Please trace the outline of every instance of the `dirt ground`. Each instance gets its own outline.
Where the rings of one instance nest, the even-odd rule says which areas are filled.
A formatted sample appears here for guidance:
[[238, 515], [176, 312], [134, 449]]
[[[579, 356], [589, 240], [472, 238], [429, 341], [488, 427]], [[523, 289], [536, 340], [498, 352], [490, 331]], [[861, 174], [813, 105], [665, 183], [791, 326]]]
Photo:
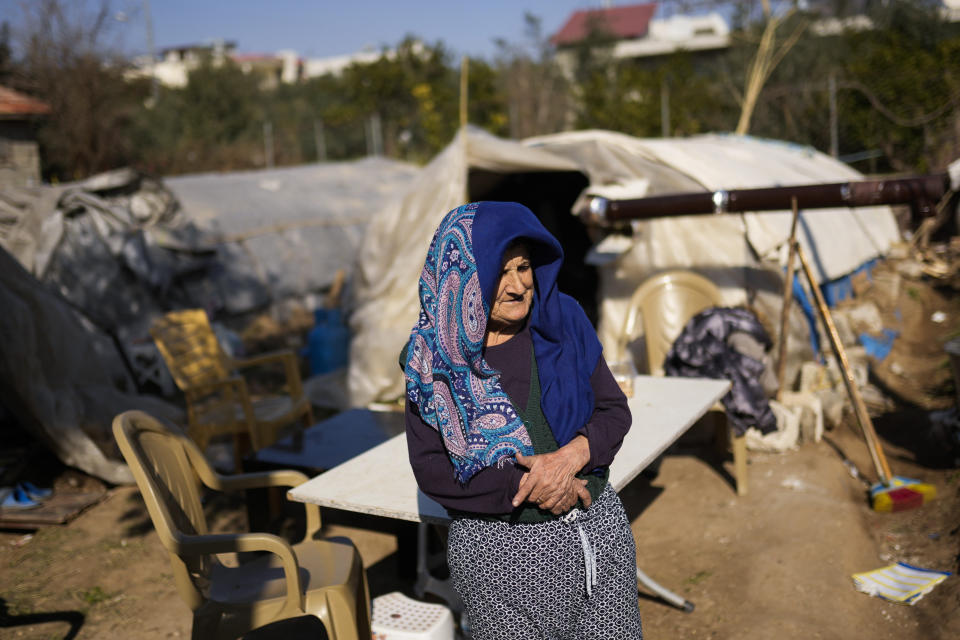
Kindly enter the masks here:
[[[696, 610], [687, 614], [641, 591], [639, 599], [646, 638], [791, 638], [960, 639], [960, 577], [953, 575], [913, 606], [895, 604], [857, 592], [850, 575], [901, 561], [926, 568], [956, 572], [960, 569], [960, 470], [956, 437], [931, 422], [929, 409], [902, 402], [875, 421], [895, 473], [937, 485], [938, 499], [916, 510], [886, 515], [871, 511], [863, 486], [843, 465], [841, 451], [871, 480], [875, 478], [867, 449], [852, 421], [827, 432], [824, 440], [781, 454], [750, 453], [749, 494], [738, 498], [733, 490], [730, 461], [719, 459], [697, 429], [668, 453], [655, 479], [638, 478], [621, 493], [637, 542], [639, 566], [652, 577], [692, 601]], [[0, 530], [0, 638], [84, 638], [105, 640], [189, 637], [191, 615], [174, 588], [167, 554], [161, 547], [135, 487], [106, 487], [104, 499], [68, 524], [30, 531]], [[399, 588], [412, 596], [412, 581], [398, 578], [397, 540], [390, 534], [346, 524], [327, 524], [327, 535], [349, 535], [361, 549], [374, 597]], [[921, 306], [909, 315], [930, 318], [932, 310], [946, 310], [949, 322], [912, 329], [942, 343], [943, 337], [960, 328], [957, 296], [935, 292], [919, 296], [906, 286], [902, 294]], [[238, 499], [211, 499], [206, 506], [215, 531], [244, 527], [246, 516]], [[56, 489], [97, 488], [99, 482], [51, 464]], [[893, 372], [908, 379], [902, 368]]]
[[[855, 591], [850, 574], [901, 561], [933, 569], [957, 571], [960, 546], [960, 470], [924, 467], [911, 462], [913, 452], [888, 445], [895, 471], [936, 484], [940, 494], [937, 500], [915, 511], [879, 515], [869, 509], [861, 485], [848, 474], [833, 446], [824, 441], [784, 454], [750, 454], [750, 494], [737, 498], [732, 488], [728, 465], [715, 458], [711, 448], [684, 444], [665, 458], [656, 479], [634, 481], [622, 494], [638, 545], [638, 563], [650, 576], [694, 602], [696, 609], [687, 614], [641, 592], [639, 600], [647, 638], [801, 638], [944, 639], [960, 637], [960, 580], [954, 575], [912, 607], [890, 603]], [[0, 532], [0, 596], [5, 615], [0, 618], [0, 638], [69, 638], [112, 639], [189, 637], [190, 613], [175, 591], [167, 557], [159, 543], [135, 487], [110, 488], [104, 500], [66, 526], [43, 528], [31, 534], [9, 531]], [[396, 539], [388, 534], [330, 525], [329, 535], [350, 535], [358, 545], [366, 563], [373, 596], [398, 588], [410, 592], [412, 584], [396, 580]], [[845, 426], [826, 436], [864, 470], [870, 461], [861, 439]], [[208, 504], [216, 528], [227, 530], [246, 522], [236, 501]]]

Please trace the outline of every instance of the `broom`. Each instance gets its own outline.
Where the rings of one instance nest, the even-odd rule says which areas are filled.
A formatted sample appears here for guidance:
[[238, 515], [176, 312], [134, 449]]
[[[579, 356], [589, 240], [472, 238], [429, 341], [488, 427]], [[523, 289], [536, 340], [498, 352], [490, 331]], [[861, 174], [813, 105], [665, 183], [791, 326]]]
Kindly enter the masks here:
[[880, 481], [869, 489], [871, 505], [875, 511], [886, 512], [902, 511], [919, 507], [935, 498], [936, 490], [933, 485], [900, 476], [893, 476], [858, 388], [831, 315], [815, 279], [802, 246], [796, 241], [796, 252], [815, 299], [820, 316], [827, 331], [831, 345], [842, 371], [846, 388], [851, 400], [857, 420], [863, 433]]

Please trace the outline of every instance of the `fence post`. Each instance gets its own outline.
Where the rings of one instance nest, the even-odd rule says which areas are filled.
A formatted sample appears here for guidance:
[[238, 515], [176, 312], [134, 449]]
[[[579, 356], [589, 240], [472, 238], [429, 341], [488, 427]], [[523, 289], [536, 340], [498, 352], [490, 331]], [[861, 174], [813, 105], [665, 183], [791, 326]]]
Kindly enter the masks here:
[[314, 133], [316, 152], [316, 158], [318, 162], [325, 162], [327, 159], [327, 153], [325, 141], [325, 133], [323, 120], [318, 118], [314, 120]]
[[367, 133], [367, 149], [368, 155], [374, 156], [378, 156], [382, 155], [382, 139], [381, 122], [379, 113], [373, 113], [368, 120]]
[[272, 121], [265, 121], [263, 127], [265, 154], [265, 164], [266, 168], [273, 168], [274, 164], [274, 151], [273, 132]]

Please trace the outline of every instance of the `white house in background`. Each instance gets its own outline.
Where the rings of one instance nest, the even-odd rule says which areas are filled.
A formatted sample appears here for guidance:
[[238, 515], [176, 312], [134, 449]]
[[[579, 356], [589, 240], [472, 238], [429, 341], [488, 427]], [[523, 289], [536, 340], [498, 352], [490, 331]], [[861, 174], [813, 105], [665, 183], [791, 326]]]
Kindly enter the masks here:
[[948, 21], [955, 22], [960, 22], [960, 0], [943, 0], [943, 14]]
[[617, 58], [641, 58], [665, 55], [679, 51], [703, 51], [727, 49], [730, 45], [730, 29], [723, 17], [715, 12], [696, 16], [674, 15], [664, 19], [653, 20], [658, 4], [646, 3], [575, 11], [556, 34], [551, 37], [551, 43], [557, 48], [559, 57], [572, 57], [570, 50], [585, 40], [595, 31], [603, 32], [614, 39], [612, 55]]
[[647, 37], [618, 41], [613, 50], [613, 56], [620, 58], [638, 58], [669, 54], [680, 50], [691, 51], [720, 50], [730, 47], [730, 28], [720, 14], [716, 12], [698, 16], [675, 15], [665, 19], [650, 21]]
[[613, 37], [611, 55], [618, 59], [651, 59], [685, 50], [702, 56], [728, 49], [731, 43], [729, 26], [720, 14], [715, 12], [695, 16], [675, 15], [662, 19], [652, 19], [658, 7], [652, 3], [575, 11], [550, 41], [556, 48], [556, 59], [566, 74], [572, 75], [576, 62], [576, 47], [597, 30]]
[[126, 74], [128, 79], [155, 77], [160, 84], [173, 88], [181, 88], [187, 85], [189, 73], [200, 66], [204, 60], [210, 60], [214, 66], [218, 66], [228, 59], [233, 60], [245, 73], [258, 73], [264, 76], [264, 87], [274, 87], [281, 83], [295, 83], [301, 79], [301, 68], [302, 62], [294, 50], [282, 50], [274, 54], [241, 54], [236, 52], [236, 43], [232, 41], [218, 40], [211, 43], [184, 45], [160, 49], [158, 60], [154, 61], [148, 56], [140, 56], [134, 60], [134, 68]]
[[[727, 49], [731, 44], [730, 29], [726, 21], [719, 13], [713, 12], [695, 16], [675, 15], [662, 19], [654, 19], [658, 6], [655, 2], [574, 11], [550, 41], [557, 49], [557, 58], [566, 69], [572, 68], [574, 57], [572, 49], [589, 37], [592, 30], [598, 29], [613, 37], [612, 54], [614, 58], [627, 59], [650, 58], [683, 51], [707, 53]], [[868, 16], [860, 13], [844, 17], [826, 16], [811, 24], [811, 31], [818, 36], [837, 35], [845, 31], [860, 31], [872, 29], [873, 23]], [[960, 22], [960, 0], [941, 0], [941, 15], [948, 21]], [[809, 4], [801, 3], [802, 7], [809, 8]]]
[[[355, 53], [321, 58], [300, 58], [295, 50], [282, 50], [272, 54], [250, 53], [237, 53], [235, 41], [218, 41], [208, 44], [197, 44], [165, 48], [160, 50], [159, 57], [154, 63], [149, 56], [140, 56], [134, 60], [134, 68], [127, 73], [127, 79], [156, 77], [160, 84], [174, 89], [186, 86], [190, 71], [198, 68], [203, 60], [210, 59], [215, 67], [229, 59], [236, 63], [245, 73], [257, 73], [263, 76], [263, 88], [272, 88], [281, 84], [292, 84], [306, 79], [330, 74], [339, 75], [352, 64], [372, 64], [382, 56], [392, 59], [397, 54], [394, 49], [376, 49], [369, 47]], [[423, 50], [422, 44], [416, 41], [413, 45], [413, 53], [420, 54]]]
[[127, 79], [155, 77], [161, 85], [173, 88], [181, 88], [186, 86], [190, 70], [198, 68], [203, 60], [208, 59], [216, 66], [222, 63], [224, 59], [231, 56], [236, 48], [236, 43], [232, 41], [219, 40], [211, 43], [166, 47], [160, 50], [158, 59], [153, 61], [148, 54], [134, 59], [134, 68], [127, 72]]
[[261, 76], [261, 86], [266, 89], [276, 88], [279, 84], [292, 84], [298, 82], [302, 77], [302, 61], [294, 50], [284, 50], [273, 54], [245, 54], [233, 53], [230, 57], [245, 74], [255, 73]]
[[339, 75], [348, 67], [353, 64], [370, 64], [378, 60], [382, 54], [380, 50], [369, 47], [355, 53], [319, 58], [306, 58], [303, 63], [303, 78], [305, 79], [327, 75]]
[[[376, 49], [372, 47], [366, 47], [361, 51], [351, 54], [319, 58], [309, 58], [303, 61], [302, 70], [302, 78], [306, 79], [326, 75], [339, 75], [352, 64], [372, 64], [383, 56], [392, 60], [396, 54], [396, 49]], [[420, 56], [425, 49], [420, 41], [414, 41], [411, 48], [414, 54]]]

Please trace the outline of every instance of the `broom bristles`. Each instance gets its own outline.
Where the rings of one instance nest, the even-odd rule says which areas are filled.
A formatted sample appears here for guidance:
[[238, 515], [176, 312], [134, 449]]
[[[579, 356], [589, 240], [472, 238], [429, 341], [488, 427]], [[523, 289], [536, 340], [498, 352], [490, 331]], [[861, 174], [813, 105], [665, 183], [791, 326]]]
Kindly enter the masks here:
[[871, 488], [870, 493], [872, 508], [879, 512], [897, 512], [917, 508], [934, 499], [936, 495], [936, 490], [935, 486], [915, 480], [894, 475], [889, 485], [878, 484]]

